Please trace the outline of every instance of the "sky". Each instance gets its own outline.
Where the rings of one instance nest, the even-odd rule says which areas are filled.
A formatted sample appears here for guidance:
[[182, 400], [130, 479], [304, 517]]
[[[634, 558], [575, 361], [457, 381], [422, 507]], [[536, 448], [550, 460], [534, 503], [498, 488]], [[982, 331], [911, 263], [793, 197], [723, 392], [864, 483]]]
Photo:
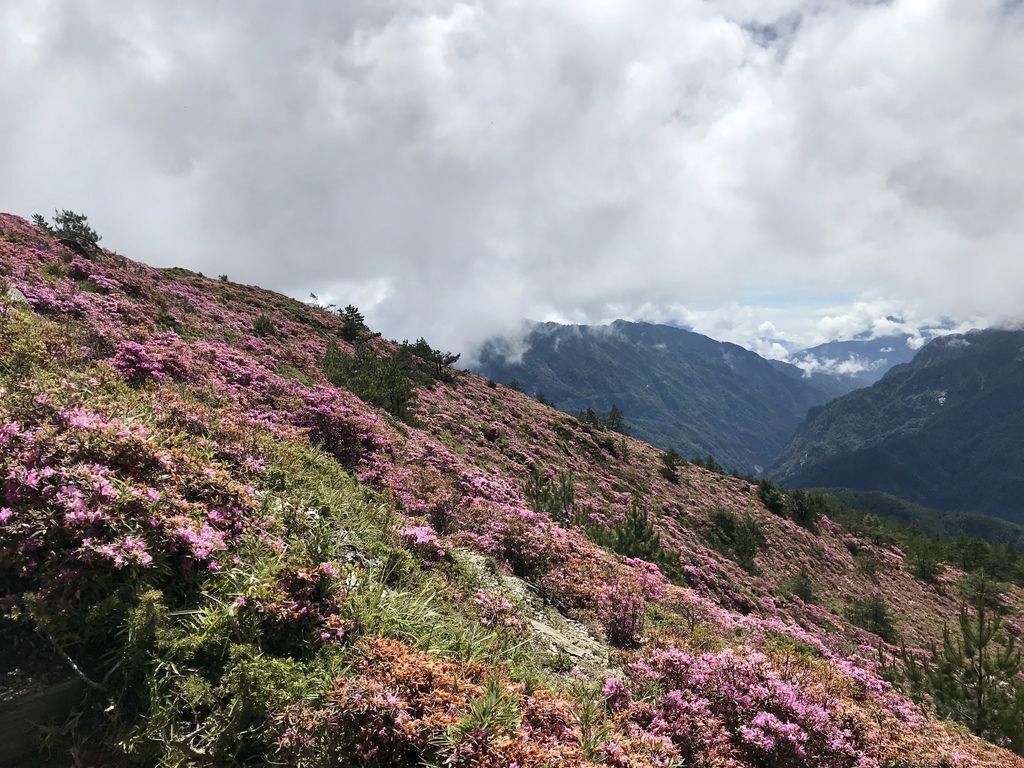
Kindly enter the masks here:
[[126, 0], [4, 0], [0, 11], [0, 209], [23, 215], [66, 208], [85, 212], [108, 248], [153, 265], [182, 266], [295, 295], [360, 307], [373, 327], [396, 339], [425, 336], [436, 346], [468, 353], [486, 337], [516, 333], [524, 319], [596, 323], [619, 317], [677, 322], [778, 358], [797, 347], [869, 331], [1020, 323], [1024, 318], [1024, 9], [1022, 0], [482, 0], [475, 2], [388, 0], [131, 3]]

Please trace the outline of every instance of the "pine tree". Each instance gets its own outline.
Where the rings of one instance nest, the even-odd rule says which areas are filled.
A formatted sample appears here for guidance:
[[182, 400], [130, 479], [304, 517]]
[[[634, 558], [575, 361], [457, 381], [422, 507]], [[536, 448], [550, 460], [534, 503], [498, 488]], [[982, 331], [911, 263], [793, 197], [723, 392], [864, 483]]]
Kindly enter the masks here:
[[96, 249], [102, 237], [89, 225], [87, 216], [68, 210], [55, 211], [52, 225], [48, 223], [44, 217], [38, 214], [32, 216], [33, 223], [53, 236], [88, 249]]
[[709, 512], [709, 520], [712, 525], [710, 540], [712, 545], [721, 552], [731, 558], [747, 571], [753, 573], [756, 569], [755, 559], [765, 541], [763, 532], [755, 519], [751, 515], [740, 516], [728, 508], [718, 507]]
[[575, 502], [575, 481], [571, 472], [562, 472], [553, 480], [546, 476], [539, 464], [533, 464], [524, 484], [524, 495], [531, 510], [541, 514], [547, 514], [554, 520], [564, 526], [578, 523]]
[[411, 361], [409, 353], [400, 347], [387, 357], [377, 356], [367, 343], [356, 343], [354, 356], [344, 353], [334, 344], [329, 345], [322, 366], [326, 376], [331, 383], [347, 388], [368, 403], [385, 409], [396, 418], [411, 424], [415, 421], [410, 409], [415, 397], [414, 387], [423, 382], [422, 375]]
[[762, 478], [758, 483], [758, 497], [769, 511], [779, 516], [783, 516], [785, 512], [785, 495], [779, 487], [771, 480], [767, 478]]
[[1000, 602], [991, 582], [986, 579], [977, 579], [968, 594], [975, 602], [961, 606], [958, 623], [958, 637], [947, 625], [944, 629], [941, 647], [933, 644], [927, 659], [919, 660], [904, 649], [901, 654], [904, 670], [901, 674], [904, 683], [918, 699], [929, 697], [938, 716], [952, 718], [964, 724], [979, 736], [1012, 748], [1019, 753], [1024, 752], [1024, 665], [1014, 637], [1006, 631], [997, 606]]
[[626, 513], [622, 521], [614, 526], [610, 547], [616, 552], [627, 557], [640, 558], [656, 564], [662, 559], [662, 551], [660, 543], [660, 536], [656, 531], [644, 506], [642, 500], [635, 496], [630, 509]]
[[786, 507], [790, 519], [802, 527], [812, 531], [816, 531], [818, 521], [822, 516], [827, 508], [827, 503], [821, 494], [811, 493], [801, 490], [791, 491]]
[[253, 331], [256, 336], [263, 337], [272, 336], [276, 334], [276, 328], [270, 317], [264, 314], [260, 314], [255, 318], [253, 325]]
[[813, 584], [807, 571], [804, 567], [801, 570], [783, 584], [783, 591], [797, 597], [805, 603], [810, 604], [816, 602], [816, 595]]
[[555, 484], [553, 493], [555, 516], [558, 521], [564, 525], [575, 524], [577, 520], [575, 501], [575, 482], [571, 472], [561, 472]]
[[913, 574], [924, 581], [934, 582], [942, 572], [942, 566], [938, 558], [938, 550], [941, 543], [926, 539], [920, 539], [909, 546], [907, 554], [907, 561]]
[[623, 411], [617, 405], [613, 404], [612, 405], [605, 420], [606, 425], [610, 430], [624, 434], [628, 434], [628, 428]]
[[435, 379], [448, 379], [446, 369], [459, 360], [461, 354], [448, 353], [432, 347], [422, 336], [414, 343], [403, 342], [403, 346], [413, 355], [428, 363], [431, 367], [431, 373]]
[[364, 322], [364, 317], [355, 306], [350, 304], [345, 307], [339, 314], [342, 319], [342, 323], [341, 335], [343, 339], [351, 343], [358, 341], [364, 334], [366, 330]]
[[852, 599], [846, 608], [846, 617], [851, 623], [879, 636], [883, 640], [890, 643], [897, 643], [898, 637], [888, 605], [880, 595], [871, 595], [862, 599]]
[[660, 455], [662, 465], [660, 472], [665, 479], [674, 484], [678, 484], [679, 480], [678, 467], [682, 459], [679, 453], [674, 448], [670, 448]]
[[531, 467], [524, 484], [524, 495], [531, 510], [538, 513], [545, 513], [550, 507], [552, 495], [549, 479], [544, 474], [542, 467], [535, 463]]

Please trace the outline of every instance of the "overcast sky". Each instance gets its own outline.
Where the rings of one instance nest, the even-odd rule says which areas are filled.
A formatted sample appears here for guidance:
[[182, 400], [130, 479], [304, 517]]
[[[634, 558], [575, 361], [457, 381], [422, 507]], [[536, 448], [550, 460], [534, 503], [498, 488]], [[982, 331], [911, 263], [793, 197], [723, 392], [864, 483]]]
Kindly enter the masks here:
[[395, 338], [425, 336], [436, 344], [464, 351], [486, 336], [514, 329], [521, 318], [598, 322], [618, 317], [682, 320], [711, 335], [771, 352], [771, 339], [807, 344], [885, 326], [892, 315], [911, 325], [947, 318], [967, 325], [1021, 321], [1024, 311], [1024, 8], [1021, 0], [600, 0], [433, 2], [427, 0], [257, 1], [4, 0], [0, 7], [0, 209], [25, 215], [65, 207], [86, 212], [108, 247], [151, 264], [184, 266], [289, 293], [360, 305], [374, 327]]

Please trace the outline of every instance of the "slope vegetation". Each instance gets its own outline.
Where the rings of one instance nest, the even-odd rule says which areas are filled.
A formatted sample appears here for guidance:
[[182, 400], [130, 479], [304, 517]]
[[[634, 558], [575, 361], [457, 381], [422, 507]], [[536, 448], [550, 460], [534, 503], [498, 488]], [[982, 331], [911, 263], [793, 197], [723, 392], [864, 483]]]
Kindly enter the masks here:
[[[927, 582], [911, 575], [899, 550], [845, 532], [826, 519], [797, 523], [766, 510], [754, 485], [686, 463], [668, 472], [656, 448], [594, 428], [514, 391], [421, 360], [367, 331], [353, 334], [339, 317], [266, 291], [177, 270], [157, 270], [98, 249], [77, 252], [14, 216], [0, 216], [0, 361], [0, 465], [6, 479], [0, 526], [5, 711], [20, 718], [11, 735], [44, 718], [35, 689], [78, 690], [62, 711], [74, 713], [44, 746], [26, 746], [25, 763], [129, 765], [225, 765], [668, 766], [1022, 766], [1023, 760], [942, 720], [893, 689], [877, 663], [896, 664], [898, 638], [913, 649], [936, 637], [958, 606], [954, 568]], [[890, 609], [891, 625], [850, 624], [850, 600], [871, 594]], [[404, 418], [368, 404], [405, 377], [416, 382], [413, 401], [380, 399]], [[1007, 586], [1005, 596], [1019, 631], [1020, 591]], [[814, 589], [793, 591], [779, 586], [802, 573]], [[330, 383], [343, 376], [361, 393]], [[875, 567], [858, 567], [867, 552]]]

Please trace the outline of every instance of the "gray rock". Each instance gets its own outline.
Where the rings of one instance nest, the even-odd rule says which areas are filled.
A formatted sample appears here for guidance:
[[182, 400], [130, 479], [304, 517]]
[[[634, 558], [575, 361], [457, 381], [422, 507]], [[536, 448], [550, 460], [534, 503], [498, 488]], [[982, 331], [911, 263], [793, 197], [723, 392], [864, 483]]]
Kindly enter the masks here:
[[5, 298], [14, 305], [29, 306], [27, 299], [23, 293], [17, 288], [13, 286], [9, 286], [5, 293]]

